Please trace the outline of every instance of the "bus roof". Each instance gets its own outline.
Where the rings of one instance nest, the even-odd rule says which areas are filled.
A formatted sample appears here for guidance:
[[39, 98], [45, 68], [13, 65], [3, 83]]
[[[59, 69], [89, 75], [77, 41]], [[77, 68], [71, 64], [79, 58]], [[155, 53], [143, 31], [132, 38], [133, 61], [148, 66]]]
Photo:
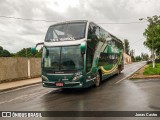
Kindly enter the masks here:
[[65, 21], [56, 23], [50, 26], [58, 25], [59, 24], [71, 23], [82, 22], [88, 22], [88, 20], [72, 20], [70, 21]]
[[123, 43], [121, 40], [109, 32], [99, 25], [91, 21], [87, 21], [93, 23], [98, 26], [102, 29], [106, 31], [112, 39], [113, 39], [121, 43]]

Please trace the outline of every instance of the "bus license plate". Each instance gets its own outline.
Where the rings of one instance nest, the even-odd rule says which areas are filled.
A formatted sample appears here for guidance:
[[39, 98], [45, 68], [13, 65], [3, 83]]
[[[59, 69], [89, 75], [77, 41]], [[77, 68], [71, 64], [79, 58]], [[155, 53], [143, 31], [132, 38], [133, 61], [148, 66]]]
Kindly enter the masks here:
[[64, 83], [62, 82], [56, 82], [56, 86], [64, 86]]

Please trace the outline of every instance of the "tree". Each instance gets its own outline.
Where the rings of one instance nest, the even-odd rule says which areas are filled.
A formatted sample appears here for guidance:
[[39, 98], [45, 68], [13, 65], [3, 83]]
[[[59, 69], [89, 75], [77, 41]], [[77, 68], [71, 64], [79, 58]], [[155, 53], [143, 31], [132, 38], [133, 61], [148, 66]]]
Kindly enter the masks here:
[[32, 57], [31, 50], [31, 48], [23, 48], [22, 50], [18, 51], [15, 55], [15, 57]]
[[[34, 57], [34, 56], [31, 51], [31, 48], [23, 48], [23, 49], [16, 53], [15, 56], [16, 57]], [[41, 49], [38, 53], [38, 50], [36, 50], [35, 57], [42, 57], [42, 47]]]
[[136, 62], [141, 61], [143, 59], [139, 56], [136, 56], [135, 59]]
[[148, 61], [149, 57], [150, 56], [146, 53], [141, 53], [141, 56], [142, 60]]
[[131, 57], [131, 61], [134, 62], [135, 61], [134, 54], [134, 50], [132, 49], [131, 48], [129, 56], [130, 54]]
[[0, 57], [4, 56], [2, 55], [3, 51], [3, 47], [0, 46]]
[[146, 37], [146, 42], [145, 40], [144, 45], [150, 49], [151, 51], [152, 49], [152, 38], [154, 42], [154, 50], [158, 55], [160, 52], [160, 16], [154, 15], [156, 16], [151, 17], [147, 17], [147, 19], [149, 23], [149, 24], [145, 30], [146, 31], [142, 34]]
[[11, 53], [8, 51], [2, 48], [4, 47], [0, 46], [0, 57], [11, 57]]
[[124, 47], [126, 54], [130, 55], [129, 54], [130, 48], [129, 43], [130, 42], [126, 39], [124, 39]]
[[3, 51], [3, 47], [1, 45], [0, 47], [0, 51]]
[[41, 46], [41, 50], [40, 48], [39, 53], [38, 51], [35, 55], [35, 57], [42, 57], [43, 46], [42, 48]]
[[3, 54], [2, 52], [3, 57], [11, 57], [11, 55], [9, 51], [5, 50], [3, 50]]

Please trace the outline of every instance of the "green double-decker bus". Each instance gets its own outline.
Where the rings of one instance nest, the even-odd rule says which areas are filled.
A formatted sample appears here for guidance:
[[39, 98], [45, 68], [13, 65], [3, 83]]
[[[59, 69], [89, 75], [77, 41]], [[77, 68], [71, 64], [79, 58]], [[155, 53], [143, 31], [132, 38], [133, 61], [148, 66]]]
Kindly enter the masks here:
[[99, 86], [102, 81], [106, 79], [115, 74], [119, 74], [123, 69], [124, 66], [123, 61], [123, 45], [122, 41], [108, 32], [104, 30], [104, 29], [93, 22], [85, 20], [78, 20], [74, 21], [70, 21], [58, 23], [51, 26], [49, 28], [46, 35], [44, 43], [39, 43], [36, 45], [43, 44], [42, 67], [42, 83], [44, 87], [59, 88], [85, 88], [94, 85]]

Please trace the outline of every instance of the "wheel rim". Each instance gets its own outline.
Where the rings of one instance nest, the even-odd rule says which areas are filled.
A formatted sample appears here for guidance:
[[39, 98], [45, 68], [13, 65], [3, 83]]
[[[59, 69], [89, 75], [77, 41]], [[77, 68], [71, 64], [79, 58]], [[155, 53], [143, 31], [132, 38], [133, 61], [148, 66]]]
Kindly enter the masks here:
[[97, 74], [96, 79], [96, 84], [94, 84], [98, 87], [100, 84], [100, 78], [99, 74]]

